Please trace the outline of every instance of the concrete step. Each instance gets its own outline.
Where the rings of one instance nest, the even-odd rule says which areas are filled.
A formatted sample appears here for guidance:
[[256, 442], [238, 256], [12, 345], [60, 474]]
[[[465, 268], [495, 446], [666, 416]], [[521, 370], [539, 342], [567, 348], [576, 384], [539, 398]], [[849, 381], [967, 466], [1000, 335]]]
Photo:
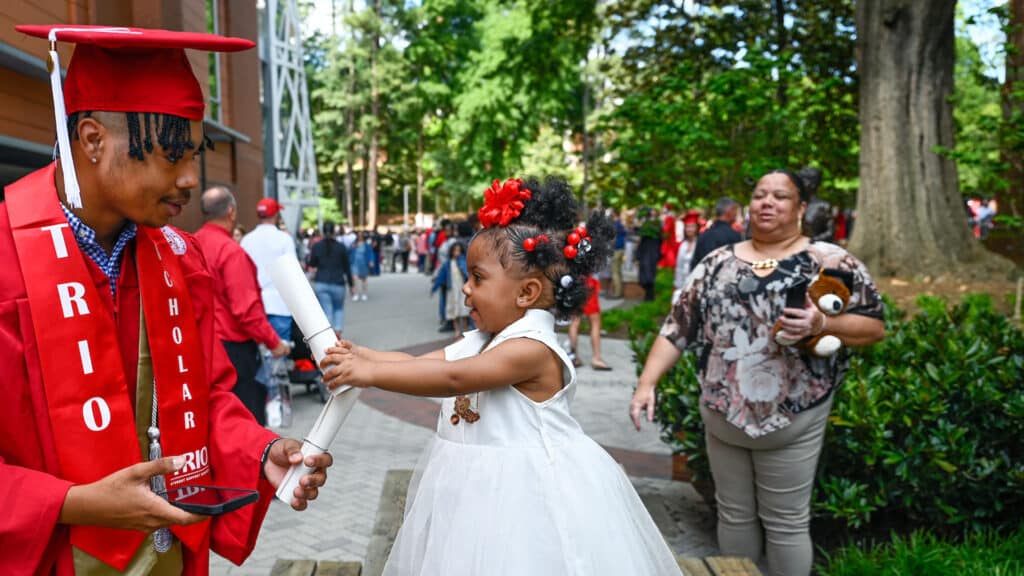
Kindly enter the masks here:
[[680, 557], [677, 560], [684, 576], [763, 576], [755, 564], [749, 558], [725, 557], [708, 557], [704, 558]]
[[278, 559], [272, 568], [271, 576], [362, 576], [362, 564], [358, 562], [350, 562], [283, 559]]
[[364, 576], [380, 576], [382, 572], [404, 517], [407, 490], [412, 476], [412, 470], [388, 470], [382, 489], [372, 535], [367, 547]]

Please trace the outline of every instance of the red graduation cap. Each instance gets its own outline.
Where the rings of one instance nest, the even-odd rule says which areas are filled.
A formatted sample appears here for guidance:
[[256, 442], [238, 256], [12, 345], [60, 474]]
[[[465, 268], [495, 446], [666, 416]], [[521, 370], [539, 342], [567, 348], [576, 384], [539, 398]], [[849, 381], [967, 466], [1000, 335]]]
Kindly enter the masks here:
[[[184, 52], [185, 48], [225, 52], [245, 50], [256, 46], [252, 41], [203, 33], [120, 27], [77, 25], [20, 25], [15, 28], [21, 33], [50, 40], [50, 71], [57, 134], [67, 201], [73, 207], [81, 207], [81, 200], [74, 168], [67, 131], [67, 114], [82, 111], [147, 112], [169, 114], [193, 120], [202, 120], [204, 111], [204, 100], [201, 89]], [[55, 44], [59, 41], [77, 44], [62, 88], [59, 62]]]
[[684, 225], [693, 223], [698, 225], [700, 221], [700, 213], [696, 210], [690, 210], [684, 215], [683, 220]]

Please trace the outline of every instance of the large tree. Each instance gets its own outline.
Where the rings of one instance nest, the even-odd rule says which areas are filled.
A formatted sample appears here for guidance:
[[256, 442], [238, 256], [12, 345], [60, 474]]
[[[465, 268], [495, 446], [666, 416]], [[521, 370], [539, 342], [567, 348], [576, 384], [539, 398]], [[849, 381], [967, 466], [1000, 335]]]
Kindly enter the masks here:
[[954, 133], [951, 97], [953, 87], [955, 0], [858, 0], [856, 7], [858, 69], [860, 73], [860, 117], [861, 121], [860, 188], [857, 201], [858, 217], [850, 247], [876, 274], [916, 273], [934, 275], [957, 270], [961, 265], [984, 260], [982, 249], [969, 232], [954, 161], [938, 152], [953, 147]]
[[994, 190], [1000, 213], [1014, 217], [1015, 221], [998, 227], [988, 238], [987, 247], [1015, 260], [1019, 265], [1024, 263], [1024, 240], [1020, 226], [1024, 213], [1024, 0], [1010, 0], [1008, 4], [1005, 79], [1002, 94], [1004, 124], [1002, 132], [1002, 159], [1006, 167], [1005, 173], [1006, 185]]

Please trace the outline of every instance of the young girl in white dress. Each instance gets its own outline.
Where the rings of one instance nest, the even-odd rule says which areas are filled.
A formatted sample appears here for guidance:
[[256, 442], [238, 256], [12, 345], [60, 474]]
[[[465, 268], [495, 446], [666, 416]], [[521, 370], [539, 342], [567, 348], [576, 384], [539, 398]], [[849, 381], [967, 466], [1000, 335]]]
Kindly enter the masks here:
[[576, 387], [576, 372], [554, 333], [555, 317], [567, 318], [579, 313], [588, 296], [586, 277], [606, 262], [613, 231], [608, 220], [596, 215], [583, 227], [573, 228], [578, 212], [572, 189], [562, 180], [509, 180], [491, 185], [479, 214], [483, 228], [471, 241], [468, 252], [469, 280], [462, 291], [478, 329], [448, 347], [417, 358], [401, 353], [376, 351], [344, 341], [331, 349], [323, 364], [327, 384], [373, 387], [409, 394], [443, 398], [436, 435], [420, 460], [409, 489], [405, 518], [384, 571], [386, 575], [490, 576], [599, 575], [661, 576], [680, 573], [676, 561], [622, 469], [599, 445], [586, 436], [569, 411]]

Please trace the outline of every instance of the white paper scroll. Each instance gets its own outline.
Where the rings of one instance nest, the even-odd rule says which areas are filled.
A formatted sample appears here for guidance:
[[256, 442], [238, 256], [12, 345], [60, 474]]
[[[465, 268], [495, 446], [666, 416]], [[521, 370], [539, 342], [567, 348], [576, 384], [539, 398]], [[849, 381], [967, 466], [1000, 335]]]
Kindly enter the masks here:
[[[272, 264], [269, 272], [272, 280], [281, 295], [310, 348], [318, 367], [326, 354], [326, 350], [337, 342], [337, 338], [298, 261], [293, 255], [287, 254], [276, 259]], [[304, 439], [302, 447], [303, 458], [326, 452], [355, 403], [360, 390], [347, 386], [340, 386], [333, 391], [309, 433]], [[277, 498], [287, 503], [291, 502], [301, 477], [314, 471], [303, 463], [292, 466], [276, 491]]]

